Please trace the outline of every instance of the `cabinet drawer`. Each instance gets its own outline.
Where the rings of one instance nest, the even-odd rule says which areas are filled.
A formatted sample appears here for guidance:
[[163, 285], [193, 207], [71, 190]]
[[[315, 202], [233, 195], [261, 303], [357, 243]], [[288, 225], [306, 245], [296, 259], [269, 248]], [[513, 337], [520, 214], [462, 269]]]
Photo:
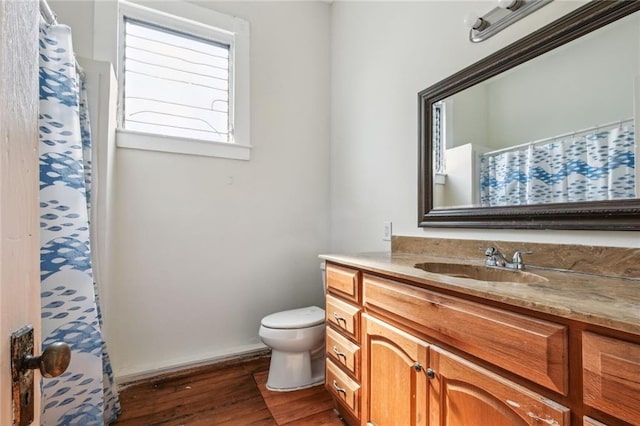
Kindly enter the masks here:
[[329, 292], [333, 292], [347, 299], [358, 303], [360, 299], [360, 271], [327, 263], [326, 268], [326, 285]]
[[363, 289], [364, 305], [368, 308], [382, 309], [398, 321], [438, 338], [459, 349], [548, 388], [566, 395], [568, 391], [568, 380], [567, 327], [550, 322], [533, 318], [462, 299], [364, 274]]
[[328, 355], [335, 363], [348, 371], [358, 379], [360, 378], [360, 363], [359, 357], [360, 347], [347, 339], [331, 328], [327, 326], [326, 333], [326, 351]]
[[327, 294], [326, 299], [326, 322], [336, 327], [348, 336], [358, 341], [360, 328], [360, 309], [355, 306]]
[[360, 385], [350, 378], [337, 366], [329, 359], [326, 361], [326, 387], [333, 396], [344, 403], [353, 413], [355, 417], [359, 417], [360, 391]]
[[588, 332], [583, 332], [582, 343], [584, 403], [628, 422], [636, 424], [640, 417], [640, 345]]

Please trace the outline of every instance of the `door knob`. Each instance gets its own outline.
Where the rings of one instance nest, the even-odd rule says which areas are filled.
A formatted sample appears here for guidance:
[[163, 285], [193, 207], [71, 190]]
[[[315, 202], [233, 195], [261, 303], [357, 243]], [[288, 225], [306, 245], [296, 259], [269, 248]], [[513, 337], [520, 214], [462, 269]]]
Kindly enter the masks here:
[[21, 369], [25, 370], [29, 369], [33, 370], [38, 369], [43, 377], [47, 378], [51, 378], [59, 376], [64, 373], [69, 365], [71, 357], [71, 350], [69, 345], [63, 342], [57, 342], [48, 346], [40, 356], [26, 355], [22, 360]]
[[34, 331], [32, 325], [28, 325], [11, 334], [11, 363], [13, 410], [13, 426], [28, 426], [32, 424], [34, 419], [34, 383], [35, 375], [33, 370], [39, 370], [43, 377], [48, 378], [57, 377], [64, 373], [70, 363], [71, 355], [70, 347], [65, 343], [54, 343], [48, 346], [40, 356], [34, 356]]

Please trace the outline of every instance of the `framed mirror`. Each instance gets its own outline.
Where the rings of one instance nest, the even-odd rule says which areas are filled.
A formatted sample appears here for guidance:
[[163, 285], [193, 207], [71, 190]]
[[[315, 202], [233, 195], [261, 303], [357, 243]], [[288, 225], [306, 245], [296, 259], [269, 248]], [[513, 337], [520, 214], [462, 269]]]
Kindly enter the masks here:
[[640, 230], [640, 175], [636, 166], [640, 151], [635, 135], [635, 124], [640, 111], [640, 1], [593, 1], [541, 29], [419, 93], [419, 158], [418, 189], [419, 227], [440, 227]]

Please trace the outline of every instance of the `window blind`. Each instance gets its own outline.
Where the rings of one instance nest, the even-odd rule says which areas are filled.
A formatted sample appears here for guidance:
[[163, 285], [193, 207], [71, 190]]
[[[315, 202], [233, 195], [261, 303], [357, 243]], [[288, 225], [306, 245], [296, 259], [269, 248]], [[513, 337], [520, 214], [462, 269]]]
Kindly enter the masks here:
[[220, 142], [232, 142], [232, 132], [229, 106], [232, 101], [230, 89], [230, 45], [210, 40], [125, 17], [124, 44], [124, 68], [123, 125], [125, 129], [157, 134]]

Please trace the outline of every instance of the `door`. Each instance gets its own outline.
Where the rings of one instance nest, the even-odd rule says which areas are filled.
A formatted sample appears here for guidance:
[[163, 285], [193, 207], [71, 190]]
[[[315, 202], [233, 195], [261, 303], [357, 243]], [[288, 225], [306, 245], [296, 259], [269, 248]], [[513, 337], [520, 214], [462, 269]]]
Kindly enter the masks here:
[[[9, 425], [13, 423], [10, 348], [10, 334], [29, 323], [35, 327], [35, 347], [38, 354], [40, 345], [40, 309], [38, 191], [38, 135], [37, 131], [38, 91], [38, 1], [0, 1], [0, 340], [0, 425]], [[35, 401], [35, 424], [39, 424], [39, 396], [36, 390]]]
[[522, 386], [507, 380], [492, 372], [476, 365], [467, 360], [433, 346], [430, 349], [430, 357], [432, 377], [429, 381], [430, 415], [430, 426], [519, 426], [547, 424], [561, 426], [570, 425], [570, 410]]
[[428, 406], [427, 387], [428, 344], [394, 327], [367, 314], [363, 314], [362, 328], [363, 334], [363, 361], [362, 370], [363, 374], [362, 415], [365, 424], [373, 426], [418, 425], [427, 425], [427, 410]]

